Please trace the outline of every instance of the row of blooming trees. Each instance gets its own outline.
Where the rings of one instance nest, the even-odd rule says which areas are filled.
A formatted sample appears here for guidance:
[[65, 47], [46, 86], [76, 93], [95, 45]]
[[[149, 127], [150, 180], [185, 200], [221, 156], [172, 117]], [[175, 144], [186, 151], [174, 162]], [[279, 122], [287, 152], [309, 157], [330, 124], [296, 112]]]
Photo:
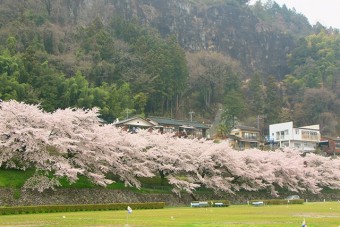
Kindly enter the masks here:
[[112, 174], [119, 177], [127, 185], [140, 187], [139, 177], [153, 177], [158, 175], [167, 180], [173, 187], [175, 192], [185, 191], [190, 192], [202, 186], [218, 191], [233, 193], [241, 189], [252, 191], [264, 189], [271, 190], [272, 195], [278, 195], [278, 189], [282, 188], [297, 192], [309, 191], [316, 194], [324, 187], [335, 189], [340, 189], [340, 159], [333, 159], [312, 154], [302, 157], [299, 153], [292, 150], [278, 151], [262, 151], [254, 149], [240, 152], [232, 150], [226, 142], [216, 143], [204, 140], [189, 140], [140, 130], [138, 134], [131, 134], [124, 132], [110, 124], [104, 124], [98, 117], [97, 109], [90, 110], [72, 109], [58, 110], [52, 113], [45, 112], [35, 105], [29, 105], [12, 101], [0, 103], [0, 167], [25, 170], [29, 168], [35, 168], [36, 174], [25, 182], [24, 188], [36, 189], [40, 191], [58, 186], [60, 178], [65, 177], [72, 183], [76, 181], [80, 175], [84, 175], [94, 183], [104, 186], [113, 182], [106, 177]]

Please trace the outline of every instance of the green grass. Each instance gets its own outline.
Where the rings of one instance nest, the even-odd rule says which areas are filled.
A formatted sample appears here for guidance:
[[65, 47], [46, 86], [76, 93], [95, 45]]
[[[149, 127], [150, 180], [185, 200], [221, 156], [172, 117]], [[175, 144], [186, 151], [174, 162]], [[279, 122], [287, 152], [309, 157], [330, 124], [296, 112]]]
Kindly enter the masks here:
[[17, 188], [21, 188], [24, 184], [26, 180], [34, 174], [34, 170], [21, 171], [19, 170], [14, 170], [0, 169], [0, 187], [6, 187]]
[[[150, 193], [171, 193], [171, 187], [166, 181], [164, 186], [161, 185], [161, 181], [159, 177], [149, 178], [140, 178], [141, 183], [148, 186], [145, 188], [137, 189], [133, 187], [126, 187], [123, 182], [119, 181], [118, 177], [111, 176], [112, 179], [116, 181], [116, 182], [112, 184], [107, 186], [108, 189], [125, 189], [147, 194]], [[21, 188], [24, 184], [26, 180], [34, 174], [34, 170], [30, 170], [24, 171], [9, 169], [4, 169], [0, 168], [0, 187], [16, 188], [17, 189]], [[96, 185], [91, 182], [84, 176], [79, 176], [77, 182], [70, 184], [66, 178], [59, 179], [63, 189], [64, 188], [78, 189], [83, 188], [103, 188], [100, 186]]]
[[340, 226], [340, 202], [320, 202], [318, 203], [308, 203], [301, 205], [279, 205], [256, 207], [245, 205], [234, 205], [224, 208], [191, 208], [187, 207], [177, 208], [168, 208], [156, 210], [133, 210], [132, 214], [128, 215], [126, 211], [107, 211], [85, 212], [59, 213], [16, 215], [4, 215], [0, 217], [0, 226], [102, 226], [145, 226], [150, 227], [154, 226], [163, 227], [161, 226], [188, 227], [207, 226], [211, 227], [215, 226], [242, 227], [240, 226], [293, 227], [301, 226], [304, 217], [308, 227], [336, 227]]

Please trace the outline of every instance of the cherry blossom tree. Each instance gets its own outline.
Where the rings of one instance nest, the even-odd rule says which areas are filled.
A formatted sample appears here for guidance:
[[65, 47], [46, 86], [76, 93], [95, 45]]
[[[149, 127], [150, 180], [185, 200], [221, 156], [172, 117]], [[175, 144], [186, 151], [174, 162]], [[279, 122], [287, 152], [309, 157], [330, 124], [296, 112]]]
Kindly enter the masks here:
[[157, 135], [151, 136], [146, 135], [148, 139], [154, 141], [150, 145], [147, 157], [153, 161], [153, 168], [161, 172], [160, 174], [167, 178], [174, 188], [177, 193], [181, 190], [185, 190], [191, 192], [197, 188], [203, 186], [218, 191], [233, 193], [242, 189], [250, 191], [255, 191], [268, 188], [273, 196], [278, 196], [278, 189], [287, 189], [288, 191], [301, 192], [308, 191], [314, 193], [319, 193], [322, 188], [332, 186], [333, 189], [339, 188], [337, 179], [340, 172], [338, 169], [320, 167], [319, 169], [306, 165], [310, 157], [314, 157], [313, 163], [318, 160], [324, 165], [331, 166], [338, 165], [339, 159], [332, 159], [310, 154], [304, 157], [297, 151], [292, 150], [276, 151], [261, 151], [256, 149], [246, 150], [241, 152], [231, 149], [228, 143], [223, 142], [216, 144], [211, 141], [199, 140], [190, 140], [167, 137]]
[[155, 133], [147, 133], [143, 135], [148, 141], [148, 145], [146, 151], [147, 158], [150, 162], [149, 161], [150, 167], [154, 173], [158, 173], [162, 180], [167, 179], [169, 183], [174, 186], [173, 191], [178, 194], [183, 190], [188, 192], [192, 192], [195, 189], [201, 185], [197, 183], [197, 169], [192, 159], [197, 151], [193, 149], [195, 146], [195, 140], [190, 140], [182, 138], [174, 137], [170, 134], [166, 134], [162, 135]]
[[[207, 152], [201, 154], [201, 160], [199, 165], [201, 170], [202, 181], [206, 187], [212, 188], [217, 191], [220, 190], [232, 193], [241, 189], [251, 191], [255, 191], [263, 189], [270, 189], [272, 196], [278, 196], [278, 190], [283, 188], [289, 191], [300, 192], [308, 191], [314, 193], [319, 193], [323, 187], [329, 187], [334, 189], [339, 188], [339, 178], [340, 170], [332, 168], [339, 165], [339, 159], [332, 159], [310, 154], [304, 157], [298, 152], [293, 150], [275, 151], [261, 151], [256, 149], [252, 149], [239, 152], [226, 147], [222, 143], [215, 146], [211, 145], [205, 149]], [[305, 165], [310, 162], [314, 163], [318, 161], [320, 169], [313, 166]]]
[[84, 175], [96, 184], [104, 186], [113, 182], [106, 178], [106, 174], [111, 173], [117, 175], [128, 185], [140, 186], [137, 176], [142, 176], [149, 177], [154, 175], [144, 164], [147, 159], [144, 157], [145, 153], [133, 142], [137, 139], [127, 139], [123, 133], [118, 129], [110, 125], [104, 125], [98, 117], [98, 113], [96, 109], [90, 110], [70, 109], [62, 110], [58, 110], [53, 113], [47, 113], [43, 111], [37, 106], [29, 105], [12, 101], [1, 103], [0, 128], [0, 135], [1, 141], [0, 148], [1, 152], [0, 159], [0, 166], [7, 168], [15, 168], [25, 170], [28, 168], [35, 168], [37, 174], [32, 177], [28, 182], [27, 186], [40, 184], [36, 186], [40, 191], [58, 185], [58, 180], [52, 180], [47, 177], [42, 177], [42, 173], [47, 174], [53, 173], [54, 179], [65, 177], [72, 183], [78, 179], [79, 174]]
[[59, 179], [65, 177], [72, 183], [78, 180], [79, 175], [84, 175], [94, 183], [103, 186], [114, 182], [107, 176], [115, 175], [128, 186], [140, 187], [140, 177], [153, 177], [158, 175], [173, 186], [173, 191], [179, 194], [183, 191], [193, 193], [197, 188], [202, 187], [210, 188], [217, 192], [233, 193], [242, 190], [254, 191], [261, 190], [269, 190], [273, 196], [277, 196], [280, 189], [296, 192], [304, 192], [319, 193], [323, 188], [340, 189], [340, 162], [339, 158], [324, 157], [313, 154], [302, 156], [299, 152], [294, 150], [262, 151], [255, 149], [236, 151], [231, 148], [227, 142], [216, 143], [206, 140], [177, 138], [169, 134], [160, 134], [140, 129], [136, 135], [123, 131], [111, 124], [106, 124], [99, 119], [97, 109], [88, 110], [76, 109], [70, 109], [58, 110], [52, 113], [45, 112], [38, 106], [21, 103], [14, 101], [0, 102], [0, 167], [26, 170], [30, 168], [37, 170], [35, 175], [27, 180], [24, 187], [42, 191], [59, 185]]
[[340, 187], [340, 159], [338, 158], [325, 157], [314, 154], [308, 154], [304, 159], [304, 168], [307, 176], [310, 177], [310, 181], [314, 180], [315, 184], [319, 187], [322, 188], [327, 187], [331, 189], [339, 189]]

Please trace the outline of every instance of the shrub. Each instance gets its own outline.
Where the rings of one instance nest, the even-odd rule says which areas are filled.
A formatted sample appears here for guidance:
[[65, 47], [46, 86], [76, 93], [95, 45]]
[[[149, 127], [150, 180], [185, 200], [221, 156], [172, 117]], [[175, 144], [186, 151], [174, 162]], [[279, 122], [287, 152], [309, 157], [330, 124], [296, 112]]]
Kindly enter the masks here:
[[287, 200], [285, 199], [272, 199], [270, 200], [251, 200], [250, 203], [251, 204], [254, 202], [263, 201], [265, 205], [277, 205], [294, 204], [303, 204], [304, 202], [304, 200], [302, 199]]
[[212, 207], [218, 207], [225, 206], [223, 207], [230, 206], [230, 201], [228, 200], [214, 200], [210, 202]]
[[[225, 207], [230, 205], [230, 202], [227, 200], [212, 200], [210, 201], [192, 201], [191, 204], [193, 207]], [[194, 205], [195, 204], [197, 205]]]
[[4, 215], [7, 214], [18, 214], [41, 213], [64, 212], [87, 211], [110, 210], [126, 210], [129, 205], [133, 209], [161, 209], [165, 207], [165, 202], [154, 202], [152, 203], [124, 203], [102, 204], [86, 204], [64, 205], [54, 205], [32, 206], [28, 206], [6, 207], [0, 207], [0, 214]]

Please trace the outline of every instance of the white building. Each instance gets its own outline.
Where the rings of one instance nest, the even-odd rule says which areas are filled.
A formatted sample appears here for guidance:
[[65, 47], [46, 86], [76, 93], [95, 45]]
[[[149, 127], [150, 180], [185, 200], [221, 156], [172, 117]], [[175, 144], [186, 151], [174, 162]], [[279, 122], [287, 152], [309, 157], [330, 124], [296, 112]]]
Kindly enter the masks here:
[[269, 126], [270, 140], [271, 141], [278, 143], [280, 148], [288, 147], [296, 149], [302, 152], [310, 152], [315, 151], [317, 144], [320, 140], [320, 136], [319, 125], [313, 125], [296, 128], [293, 127], [293, 122], [287, 122], [283, 123], [275, 124]]

